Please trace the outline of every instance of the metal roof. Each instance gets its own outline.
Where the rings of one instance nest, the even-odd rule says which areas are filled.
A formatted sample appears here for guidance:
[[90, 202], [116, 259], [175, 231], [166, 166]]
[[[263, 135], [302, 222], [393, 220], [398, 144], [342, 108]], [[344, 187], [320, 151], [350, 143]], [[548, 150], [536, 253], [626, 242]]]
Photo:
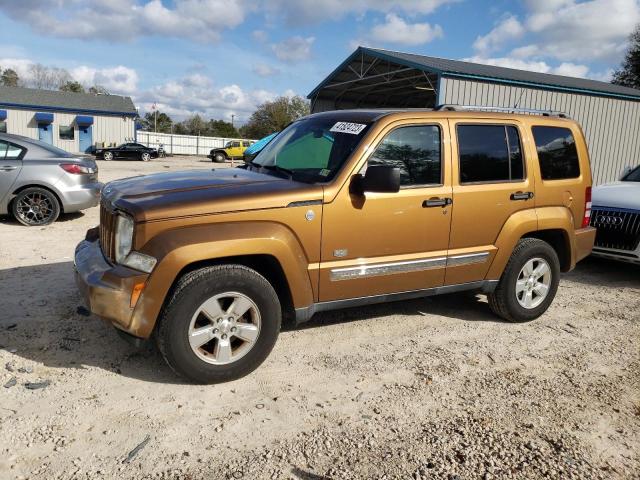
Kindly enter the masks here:
[[37, 110], [116, 115], [137, 116], [137, 111], [130, 97], [114, 95], [66, 92], [50, 90], [0, 86], [0, 107], [15, 108], [25, 108]]
[[437, 74], [444, 77], [465, 78], [491, 82], [516, 84], [538, 88], [569, 91], [586, 94], [627, 98], [640, 100], [640, 90], [594, 80], [542, 73], [468, 62], [387, 50], [364, 47], [359, 48], [351, 55], [308, 95], [310, 99], [314, 96], [348, 65], [358, 55], [362, 53], [377, 58], [415, 69]]

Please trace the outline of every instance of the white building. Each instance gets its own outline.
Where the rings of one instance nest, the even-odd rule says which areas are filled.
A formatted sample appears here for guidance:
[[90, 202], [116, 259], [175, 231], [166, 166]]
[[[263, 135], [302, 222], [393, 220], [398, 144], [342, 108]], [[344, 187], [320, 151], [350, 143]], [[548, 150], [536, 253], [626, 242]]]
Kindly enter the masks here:
[[626, 166], [638, 165], [640, 161], [640, 91], [600, 81], [540, 73], [372, 48], [359, 47], [309, 94], [312, 112], [338, 109], [361, 108], [430, 108], [444, 104], [509, 108], [513, 107], [564, 112], [581, 124], [589, 147], [594, 184], [615, 180]]
[[131, 98], [114, 95], [101, 95], [0, 86], [0, 132], [20, 135], [42, 140], [72, 153], [90, 152], [94, 146], [118, 144], [128, 141], [135, 141], [137, 112]]

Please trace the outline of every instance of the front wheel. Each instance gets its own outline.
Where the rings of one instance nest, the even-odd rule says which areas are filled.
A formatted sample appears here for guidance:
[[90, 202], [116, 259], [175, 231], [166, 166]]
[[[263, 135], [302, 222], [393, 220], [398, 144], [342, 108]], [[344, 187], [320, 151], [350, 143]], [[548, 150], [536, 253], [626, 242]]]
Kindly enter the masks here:
[[113, 153], [108, 151], [103, 153], [103, 158], [105, 161], [109, 161], [113, 160]]
[[226, 156], [222, 153], [219, 152], [214, 154], [213, 161], [217, 163], [224, 163], [226, 160]]
[[146, 162], [150, 161], [151, 157], [149, 153], [147, 152], [143, 152], [141, 155], [141, 160], [145, 162]]
[[519, 241], [510, 258], [495, 291], [488, 295], [489, 304], [494, 313], [506, 320], [512, 322], [522, 322], [534, 320], [543, 314], [547, 310], [554, 298], [558, 288], [560, 272], [560, 263], [556, 252], [549, 244], [541, 240], [533, 238], [526, 238]]
[[157, 332], [157, 344], [165, 360], [176, 373], [194, 382], [205, 384], [225, 382], [245, 376], [257, 368], [269, 355], [278, 337], [281, 323], [281, 307], [275, 291], [269, 282], [256, 271], [240, 265], [221, 265], [199, 269], [187, 274], [180, 279], [168, 303], [162, 312]]

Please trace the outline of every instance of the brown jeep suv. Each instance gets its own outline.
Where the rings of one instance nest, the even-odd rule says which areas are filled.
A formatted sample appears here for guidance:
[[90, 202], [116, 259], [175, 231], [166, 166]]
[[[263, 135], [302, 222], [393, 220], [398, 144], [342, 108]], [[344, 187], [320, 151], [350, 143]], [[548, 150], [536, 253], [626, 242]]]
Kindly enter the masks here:
[[251, 372], [265, 360], [276, 342], [283, 317], [307, 322], [316, 312], [472, 289], [487, 294], [492, 311], [509, 322], [531, 321], [545, 312], [555, 296], [561, 272], [567, 272], [591, 251], [596, 230], [589, 226], [591, 183], [589, 158], [581, 128], [573, 121], [556, 114], [489, 112], [471, 108], [445, 107], [432, 110], [350, 110], [319, 113], [297, 120], [281, 132], [250, 162], [240, 167], [165, 173], [113, 181], [105, 187], [101, 201], [100, 226], [90, 230], [75, 251], [76, 281], [92, 311], [130, 337], [144, 339], [154, 335], [165, 360], [178, 373], [195, 382], [210, 383], [236, 379]]

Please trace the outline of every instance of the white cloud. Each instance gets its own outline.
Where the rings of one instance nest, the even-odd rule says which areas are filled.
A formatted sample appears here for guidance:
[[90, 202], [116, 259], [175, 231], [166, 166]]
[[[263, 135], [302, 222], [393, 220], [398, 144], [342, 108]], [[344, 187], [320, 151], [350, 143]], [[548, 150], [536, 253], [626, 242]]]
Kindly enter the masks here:
[[311, 47], [315, 40], [315, 37], [310, 37], [304, 38], [300, 36], [294, 36], [275, 44], [272, 44], [271, 47], [277, 58], [283, 61], [293, 63], [300, 62], [309, 59], [311, 55]]
[[519, 58], [505, 57], [494, 57], [494, 58], [478, 56], [463, 59], [470, 62], [509, 68], [542, 73], [547, 73], [575, 77], [601, 79], [602, 74], [591, 73], [587, 65], [564, 62], [557, 66], [551, 66], [546, 61], [538, 60], [524, 60]]
[[485, 54], [495, 50], [503, 46], [504, 43], [519, 38], [525, 33], [525, 29], [515, 16], [509, 16], [503, 20], [486, 35], [477, 37], [472, 47], [481, 54]]
[[252, 71], [256, 74], [262, 77], [268, 77], [276, 75], [280, 73], [280, 70], [267, 64], [263, 63], [258, 63], [252, 67]]
[[257, 42], [262, 43], [266, 43], [268, 40], [269, 36], [267, 32], [263, 30], [255, 30], [252, 32], [252, 36]]
[[86, 87], [97, 85], [104, 86], [108, 92], [127, 95], [134, 94], [137, 88], [138, 76], [137, 72], [133, 69], [120, 65], [115, 67], [98, 69], [86, 66], [77, 67], [70, 70], [72, 77]]
[[429, 23], [417, 23], [411, 24], [407, 22], [394, 13], [386, 14], [385, 23], [374, 26], [371, 31], [369, 38], [373, 41], [406, 45], [421, 45], [443, 36], [442, 28], [438, 25], [431, 26]]

